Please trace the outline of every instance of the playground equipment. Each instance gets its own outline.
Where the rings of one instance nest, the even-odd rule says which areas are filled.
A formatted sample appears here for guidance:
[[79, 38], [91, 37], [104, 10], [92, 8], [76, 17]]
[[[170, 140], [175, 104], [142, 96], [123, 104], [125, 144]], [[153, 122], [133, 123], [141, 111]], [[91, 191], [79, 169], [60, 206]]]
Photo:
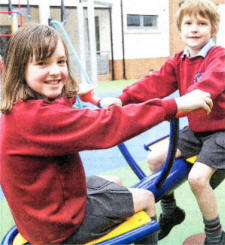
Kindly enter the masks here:
[[[0, 11], [0, 14], [8, 15], [10, 20], [11, 32], [12, 33], [0, 33], [0, 38], [5, 38], [8, 40], [17, 30], [17, 29], [23, 25], [23, 16], [21, 8], [20, 0], [18, 2], [17, 8], [15, 9], [13, 9], [11, 0], [9, 0], [8, 3], [8, 11]], [[27, 16], [29, 20], [31, 18], [30, 11], [30, 7], [29, 0], [27, 0]], [[2, 72], [3, 68], [3, 64], [2, 57], [0, 56], [0, 73]], [[3, 45], [6, 42], [2, 41], [1, 45]], [[1, 49], [4, 49], [2, 46]], [[1, 53], [0, 55], [2, 55], [4, 55]]]
[[[8, 15], [11, 20], [11, 33], [0, 33], [0, 38], [10, 38], [13, 34], [18, 28], [18, 18], [17, 18], [19, 15], [19, 26], [22, 26], [23, 17], [22, 16], [20, 1], [18, 4], [18, 9], [16, 10], [12, 10], [12, 4], [10, 0], [8, 3], [8, 11], [0, 11], [0, 14], [4, 14]], [[2, 56], [0, 59], [0, 73], [2, 72], [3, 68]], [[2, 39], [1, 44], [3, 47], [5, 42]], [[1, 49], [4, 49], [2, 46]], [[0, 55], [2, 55], [1, 53]]]
[[[114, 230], [102, 238], [96, 240], [87, 244], [126, 244], [131, 243], [157, 230], [160, 227], [156, 221], [151, 221], [148, 215], [143, 211], [136, 214], [123, 223]], [[170, 132], [171, 134], [168, 155], [166, 162], [164, 167], [156, 173], [149, 177], [143, 176], [141, 181], [135, 186], [138, 188], [145, 188], [153, 191], [154, 195], [157, 197], [157, 201], [164, 192], [168, 190], [173, 183], [171, 183], [171, 179], [168, 182], [166, 177], [168, 174], [173, 162], [175, 150], [176, 150], [179, 123], [178, 119], [174, 119], [171, 123]], [[22, 244], [26, 244], [26, 241], [19, 235], [16, 226], [7, 233], [1, 244], [3, 245], [16, 244], [14, 245]], [[137, 174], [140, 169], [137, 163], [131, 163], [135, 166], [134, 170]], [[177, 173], [178, 173], [176, 169], [174, 169], [172, 175], [176, 179]], [[83, 98], [85, 101], [88, 98]], [[176, 183], [176, 180], [172, 182]], [[179, 175], [181, 176], [180, 170]]]
[[[184, 159], [180, 158], [175, 160], [175, 155], [177, 144], [179, 128], [179, 119], [177, 118], [170, 122], [170, 132], [168, 154], [163, 167], [148, 177], [145, 174], [133, 158], [124, 143], [117, 146], [131, 168], [140, 180], [134, 187], [150, 190], [154, 194], [156, 201], [160, 200], [162, 196], [170, 192], [182, 183], [186, 178], [196, 158]], [[131, 243], [148, 235], [159, 229], [159, 224], [155, 221], [151, 221], [148, 215], [143, 211], [133, 216], [105, 236], [87, 244], [115, 245], [113, 244], [126, 244]], [[51, 21], [51, 25], [61, 31], [74, 57], [77, 64], [85, 78], [86, 82], [91, 83], [85, 70], [80, 63], [79, 58], [75, 50], [70, 41], [69, 37], [65, 31], [62, 23], [55, 21]], [[14, 245], [29, 244], [18, 232], [17, 228], [13, 227], [5, 236], [1, 244], [6, 245], [12, 244]], [[91, 93], [89, 93], [78, 99], [80, 105], [82, 108], [82, 101], [89, 102], [99, 106], [99, 99]], [[225, 176], [225, 172], [218, 178], [214, 178], [218, 181], [212, 183], [214, 184], [214, 188], [221, 183]], [[157, 143], [166, 138], [164, 137], [146, 146], [147, 151], [155, 143]]]
[[[8, 11], [0, 11], [0, 14], [5, 14], [9, 15], [9, 16], [11, 20], [11, 34], [8, 34], [0, 33], [0, 37], [11, 37], [13, 34], [18, 28], [18, 27], [22, 26], [23, 22], [23, 18], [22, 14], [20, 1], [18, 2], [18, 6], [17, 10], [13, 10], [11, 0], [9, 0], [8, 3]], [[18, 24], [17, 18], [19, 15], [19, 22]]]
[[[141, 177], [139, 172], [140, 168], [135, 161], [130, 161], [129, 166], [133, 165], [132, 169], [141, 180], [133, 187], [147, 189], [153, 192], [157, 201], [159, 201], [163, 195], [171, 191], [181, 184], [185, 180], [190, 169], [196, 158], [194, 157], [187, 159], [177, 159], [174, 161], [178, 137], [179, 127], [179, 119], [175, 119], [170, 122], [170, 137], [164, 137], [145, 146], [148, 149], [159, 143], [163, 140], [169, 140], [169, 147], [167, 156], [163, 167], [156, 172], [149, 176], [143, 176]], [[136, 214], [123, 223], [108, 234], [87, 244], [90, 245], [94, 244], [105, 245], [128, 244], [133, 242], [157, 230], [160, 227], [156, 221], [151, 221], [146, 213], [143, 211]], [[0, 245], [7, 245], [11, 244], [15, 245], [28, 244], [26, 240], [19, 234], [16, 227], [13, 227], [6, 235]], [[223, 171], [217, 175], [213, 175], [211, 183], [215, 189], [223, 180], [225, 176], [225, 172]], [[95, 97], [89, 94], [82, 97], [83, 100], [98, 103]], [[130, 153], [128, 153], [128, 162], [129, 158]]]

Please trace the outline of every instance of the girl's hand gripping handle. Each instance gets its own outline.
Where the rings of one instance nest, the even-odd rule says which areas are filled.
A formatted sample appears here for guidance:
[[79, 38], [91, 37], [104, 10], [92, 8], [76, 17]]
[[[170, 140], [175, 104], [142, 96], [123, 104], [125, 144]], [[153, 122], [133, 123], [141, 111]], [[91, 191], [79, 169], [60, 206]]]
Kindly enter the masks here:
[[91, 103], [99, 107], [101, 107], [100, 102], [101, 98], [95, 95], [93, 91], [89, 91], [88, 93], [81, 95], [80, 96], [80, 97], [82, 101]]

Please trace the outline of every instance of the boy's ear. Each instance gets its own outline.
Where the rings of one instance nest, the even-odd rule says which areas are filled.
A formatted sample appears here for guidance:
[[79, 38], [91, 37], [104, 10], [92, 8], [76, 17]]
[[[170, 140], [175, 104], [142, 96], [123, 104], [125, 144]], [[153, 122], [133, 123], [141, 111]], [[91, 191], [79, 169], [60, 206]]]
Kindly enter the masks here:
[[213, 30], [211, 33], [211, 38], [213, 38], [216, 34], [215, 30], [214, 32]]
[[211, 32], [211, 38], [215, 36], [216, 36], [217, 32], [215, 29], [212, 29]]

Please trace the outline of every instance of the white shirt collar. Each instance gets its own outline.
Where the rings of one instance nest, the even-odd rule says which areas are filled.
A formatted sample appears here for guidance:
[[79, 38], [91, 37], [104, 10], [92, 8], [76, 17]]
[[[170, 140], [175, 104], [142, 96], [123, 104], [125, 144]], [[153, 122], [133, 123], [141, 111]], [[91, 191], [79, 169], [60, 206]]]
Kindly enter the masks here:
[[184, 51], [182, 57], [183, 58], [187, 57], [190, 58], [198, 57], [199, 56], [205, 58], [210, 49], [214, 46], [213, 40], [211, 38], [202, 48], [198, 54], [194, 56], [191, 57], [189, 49], [187, 46], [184, 49]]

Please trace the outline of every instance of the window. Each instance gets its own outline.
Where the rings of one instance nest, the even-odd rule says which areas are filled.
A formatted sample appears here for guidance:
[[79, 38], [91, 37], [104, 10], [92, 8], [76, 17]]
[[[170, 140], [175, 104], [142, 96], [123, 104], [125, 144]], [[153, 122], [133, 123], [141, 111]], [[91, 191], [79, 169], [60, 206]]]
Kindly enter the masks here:
[[140, 16], [138, 15], [127, 15], [127, 25], [130, 26], [140, 26]]
[[157, 16], [155, 15], [146, 15], [144, 16], [143, 17], [143, 25], [149, 27], [157, 27]]
[[144, 28], [149, 28], [156, 29], [158, 24], [157, 22], [158, 18], [158, 16], [156, 15], [140, 15], [128, 14], [127, 17], [127, 24], [128, 28], [134, 28], [134, 27], [139, 29]]

